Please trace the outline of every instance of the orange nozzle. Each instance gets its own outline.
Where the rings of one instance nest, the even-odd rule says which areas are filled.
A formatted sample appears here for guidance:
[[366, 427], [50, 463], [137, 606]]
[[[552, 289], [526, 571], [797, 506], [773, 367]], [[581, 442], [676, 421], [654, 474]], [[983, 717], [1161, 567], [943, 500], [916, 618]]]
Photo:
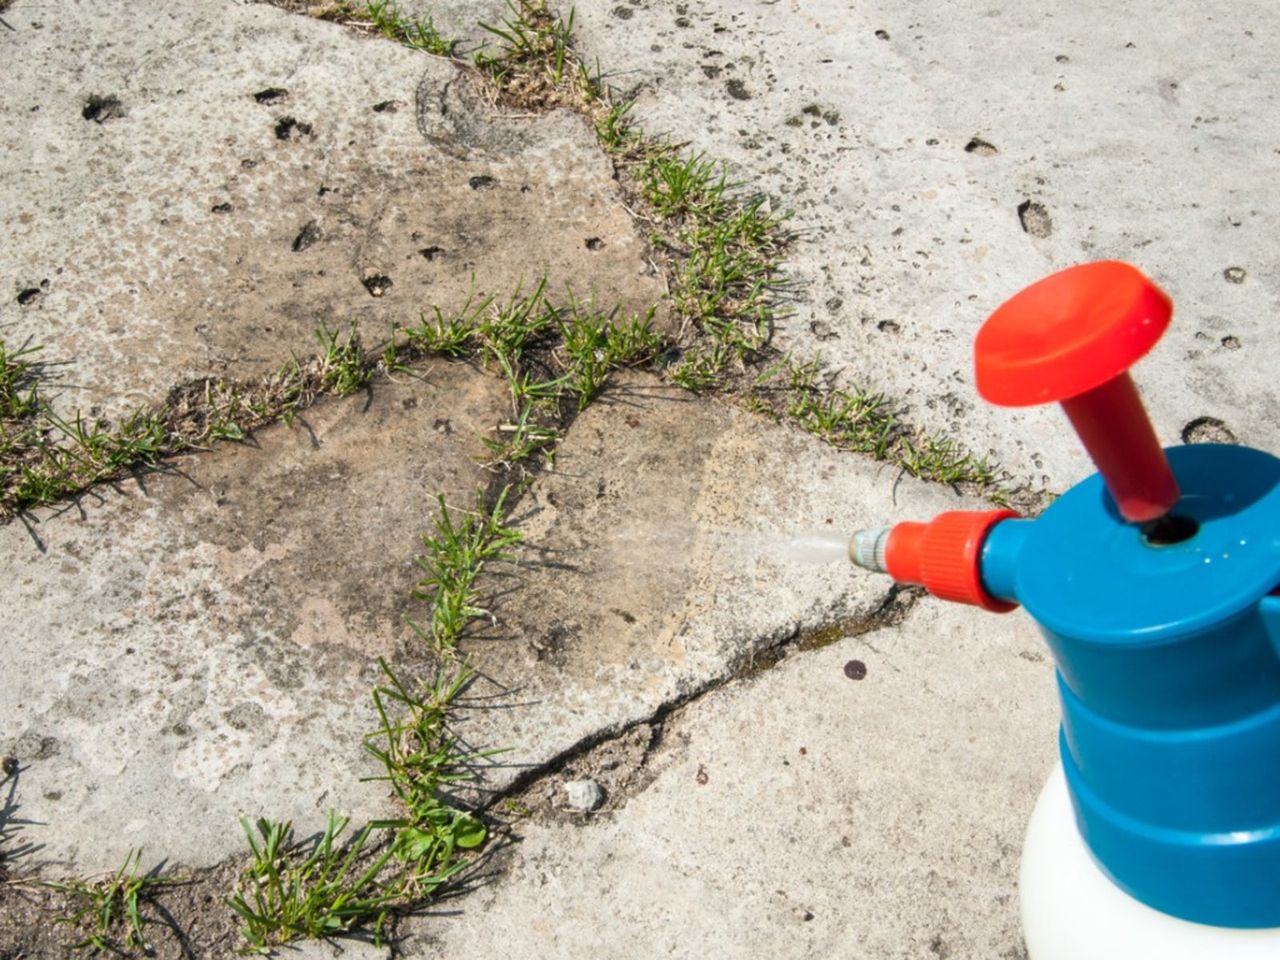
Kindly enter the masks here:
[[884, 569], [898, 582], [922, 585], [932, 594], [946, 600], [971, 604], [993, 612], [1006, 612], [1015, 608], [1017, 604], [1000, 600], [988, 594], [981, 582], [980, 570], [981, 548], [989, 529], [1001, 520], [1019, 516], [1010, 510], [944, 512], [928, 522], [902, 522], [892, 527], [884, 548]]

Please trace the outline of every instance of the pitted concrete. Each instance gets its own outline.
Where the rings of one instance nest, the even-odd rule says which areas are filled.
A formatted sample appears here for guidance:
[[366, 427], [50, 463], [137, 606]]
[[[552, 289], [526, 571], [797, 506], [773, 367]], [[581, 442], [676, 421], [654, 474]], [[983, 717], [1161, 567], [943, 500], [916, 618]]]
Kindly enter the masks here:
[[793, 316], [780, 326], [775, 344], [802, 357], [820, 356], [855, 382], [900, 399], [912, 420], [994, 455], [1020, 480], [1062, 490], [1092, 469], [1057, 410], [993, 410], [972, 389], [972, 340], [983, 318], [1015, 291], [1057, 269], [1094, 259], [1128, 259], [1157, 281], [1175, 301], [1175, 322], [1161, 344], [1134, 370], [1163, 442], [1176, 445], [1205, 416], [1221, 421], [1243, 442], [1265, 448], [1277, 446], [1280, 398], [1272, 377], [1271, 319], [1280, 307], [1280, 262], [1266, 225], [1280, 215], [1272, 183], [1280, 157], [1270, 120], [1280, 102], [1280, 69], [1273, 40], [1280, 16], [1273, 4], [1082, 4], [1051, 10], [1008, 3], [901, 4], [732, 0], [639, 0], [577, 5], [579, 45], [588, 60], [627, 65], [613, 82], [638, 98], [633, 114], [643, 127], [732, 162], [734, 178], [780, 197], [802, 238], [786, 267], [805, 290]]
[[462, 66], [328, 23], [262, 5], [188, 0], [156, 10], [129, 3], [60, 3], [56, 17], [37, 3], [12, 6], [1, 41], [7, 62], [24, 68], [7, 72], [0, 157], [0, 222], [8, 240], [0, 254], [0, 277], [7, 288], [0, 315], [7, 344], [38, 343], [53, 375], [44, 392], [65, 417], [79, 409], [114, 417], [163, 400], [172, 386], [198, 377], [263, 374], [319, 348], [312, 333], [360, 322], [371, 344], [438, 305], [447, 313], [474, 292], [474, 304], [550, 275], [556, 294], [599, 295], [641, 313], [662, 295], [590, 129], [574, 114], [504, 116]]
[[[919, 601], [902, 624], [883, 618], [888, 583], [811, 559], [855, 527], [973, 504], [725, 404], [692, 398], [634, 373], [573, 422], [554, 465], [524, 492], [511, 521], [526, 539], [483, 586], [495, 621], [479, 624], [462, 649], [480, 670], [457, 729], [476, 749], [507, 748], [485, 771], [487, 789], [515, 789], [529, 777], [595, 776], [610, 791], [595, 814], [538, 808], [493, 862], [492, 883], [409, 925], [405, 955], [1020, 956], [1015, 881], [1022, 826], [1053, 759], [1056, 715], [1051, 667], [1029, 622]], [[1062, 488], [1089, 469], [1055, 411], [989, 411], [971, 392], [971, 335], [1000, 300], [1053, 268], [1102, 256], [1134, 260], [1170, 291], [1179, 307], [1173, 330], [1137, 372], [1165, 440], [1223, 430], [1260, 448], [1276, 445], [1265, 320], [1275, 305], [1275, 254], [1265, 243], [1275, 151], [1264, 119], [1277, 94], [1270, 7], [1028, 11], [996, 7], [632, 1], [577, 4], [578, 47], [618, 85], [635, 88], [640, 123], [735, 164], [736, 176], [793, 204], [801, 237], [788, 268], [805, 286], [776, 343], [903, 400], [910, 418], [999, 456], [1020, 480]], [[0, 215], [11, 238], [0, 259], [11, 294], [0, 307], [5, 343], [44, 343], [57, 408], [121, 412], [197, 375], [251, 376], [312, 348], [312, 328], [361, 317], [370, 336], [431, 306], [514, 289], [522, 276], [641, 309], [662, 294], [605, 160], [578, 117], [501, 114], [460, 66], [262, 4], [46, 5], [20, 0], [5, 9], [6, 136], [0, 136]], [[291, 819], [304, 832], [331, 806], [362, 820], [394, 810], [362, 747], [380, 655], [407, 678], [430, 676], [431, 662], [402, 620], [423, 615], [413, 562], [441, 494], [462, 509], [488, 481], [478, 437], [509, 416], [509, 400], [495, 372], [440, 363], [279, 425], [0, 529], [0, 598], [9, 644], [0, 678], [0, 753], [18, 759], [24, 865], [60, 875], [116, 868], [128, 850], [196, 867], [244, 850], [236, 813]], [[462, 21], [503, 17], [502, 7], [404, 4], [470, 44], [488, 37]]]
[[497, 582], [496, 625], [473, 636], [465, 646], [482, 679], [473, 689], [481, 708], [467, 715], [457, 727], [477, 747], [509, 747], [486, 777], [486, 787], [500, 787], [602, 733], [649, 720], [661, 709], [747, 669], [770, 648], [836, 624], [865, 624], [885, 602], [889, 580], [852, 575], [843, 554], [845, 533], [898, 510], [929, 516], [958, 501], [941, 488], [895, 477], [893, 470], [841, 455], [813, 438], [726, 406], [698, 402], [684, 393], [639, 376], [624, 380], [579, 418], [558, 452], [555, 471], [539, 479], [515, 513], [524, 540], [515, 567]]
[[920, 603], [900, 627], [856, 637], [788, 660], [772, 671], [714, 692], [664, 726], [661, 743], [645, 759], [651, 785], [600, 814], [568, 814], [515, 825], [520, 838], [503, 883], [478, 888], [457, 916], [424, 918], [409, 925], [408, 956], [445, 953], [461, 958], [553, 956], [574, 960], [599, 956], [836, 957], [1024, 957], [1017, 919], [1018, 850], [1042, 774], [1053, 759], [1051, 672], [1023, 615], [998, 618], [975, 610]]

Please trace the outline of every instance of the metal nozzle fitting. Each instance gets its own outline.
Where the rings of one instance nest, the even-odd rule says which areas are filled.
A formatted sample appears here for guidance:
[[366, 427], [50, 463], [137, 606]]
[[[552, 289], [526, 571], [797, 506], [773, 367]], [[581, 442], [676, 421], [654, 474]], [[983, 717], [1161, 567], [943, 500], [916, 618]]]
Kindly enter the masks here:
[[848, 547], [850, 559], [857, 565], [874, 572], [885, 573], [887, 569], [885, 562], [886, 546], [892, 526], [883, 526], [856, 531], [850, 539]]

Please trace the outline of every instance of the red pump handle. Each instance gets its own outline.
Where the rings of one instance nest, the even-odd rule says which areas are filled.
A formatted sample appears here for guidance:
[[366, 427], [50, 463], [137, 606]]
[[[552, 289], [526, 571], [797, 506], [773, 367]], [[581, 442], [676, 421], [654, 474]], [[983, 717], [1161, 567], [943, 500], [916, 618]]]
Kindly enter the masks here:
[[1173, 308], [1169, 297], [1133, 266], [1115, 261], [1100, 261], [1066, 269], [1032, 284], [1001, 305], [980, 328], [975, 345], [977, 389], [987, 401], [1003, 406], [1023, 406], [1060, 401], [1099, 471], [1122, 516], [1130, 522], [1146, 522], [1164, 516], [1180, 498], [1178, 486], [1127, 370], [1153, 347], [1169, 324]]

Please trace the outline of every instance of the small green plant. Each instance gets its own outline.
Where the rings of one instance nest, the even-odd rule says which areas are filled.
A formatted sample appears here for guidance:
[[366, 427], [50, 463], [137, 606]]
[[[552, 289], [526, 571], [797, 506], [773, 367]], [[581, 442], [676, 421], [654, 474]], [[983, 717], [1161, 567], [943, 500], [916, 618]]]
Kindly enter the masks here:
[[541, 453], [550, 458], [562, 435], [556, 427], [541, 425], [531, 420], [533, 408], [529, 405], [523, 409], [515, 423], [498, 425], [495, 429], [500, 438], [482, 438], [482, 442], [494, 457], [493, 464], [512, 465], [520, 464]]
[[686, 351], [678, 363], [669, 369], [668, 376], [673, 383], [691, 392], [700, 393], [716, 389], [722, 385], [727, 375], [728, 353], [722, 344], [714, 344], [709, 347], [698, 346]]
[[414, 629], [428, 638], [438, 652], [452, 651], [466, 626], [476, 619], [491, 615], [480, 604], [476, 581], [488, 562], [512, 560], [508, 550], [521, 539], [520, 534], [504, 525], [504, 510], [508, 489], [504, 488], [491, 508], [486, 508], [482, 493], [477, 494], [475, 511], [466, 513], [459, 522], [451, 515], [442, 495], [438, 497], [439, 511], [434, 523], [436, 535], [423, 537], [426, 554], [415, 559], [426, 575], [418, 584], [415, 595], [431, 604], [430, 630], [424, 632], [414, 624]]
[[651, 329], [652, 310], [645, 318], [632, 318], [624, 323], [616, 321], [617, 307], [607, 313], [571, 300], [559, 320], [563, 349], [568, 358], [566, 379], [570, 388], [577, 396], [580, 413], [599, 392], [611, 371], [620, 366], [637, 363], [652, 357], [661, 340]]
[[139, 874], [141, 850], [134, 850], [127, 855], [121, 867], [109, 878], [97, 881], [41, 882], [42, 886], [56, 890], [81, 903], [81, 908], [69, 916], [61, 918], [61, 922], [78, 928], [88, 924], [89, 932], [85, 938], [73, 945], [73, 949], [88, 949], [95, 953], [148, 948], [144, 932], [145, 922], [142, 912], [142, 905], [156, 889], [177, 882], [154, 873]]
[[245, 818], [240, 818], [252, 855], [252, 862], [241, 877], [239, 887], [227, 902], [244, 922], [243, 935], [258, 952], [267, 953], [272, 946], [298, 938], [315, 938], [335, 935], [372, 923], [378, 939], [389, 912], [403, 901], [404, 880], [387, 867], [393, 855], [389, 844], [379, 854], [368, 841], [376, 824], [367, 824], [344, 845], [338, 842], [350, 820], [329, 810], [323, 834], [311, 844], [294, 844], [292, 823], [259, 818], [253, 825]]
[[404, 332], [411, 346], [422, 353], [457, 358], [464, 356], [469, 352], [472, 335], [472, 327], [456, 316], [445, 319], [438, 307], [433, 307], [434, 319], [430, 320], [423, 314], [418, 325], [405, 328]]
[[472, 753], [460, 749], [457, 738], [448, 732], [447, 721], [451, 704], [472, 679], [473, 670], [457, 662], [439, 667], [433, 682], [423, 693], [414, 693], [379, 659], [386, 682], [372, 691], [380, 726], [365, 739], [365, 749], [384, 766], [385, 774], [371, 779], [387, 781], [406, 811], [405, 818], [385, 823], [396, 830], [392, 852], [406, 867], [406, 881], [415, 898], [429, 895], [466, 865], [457, 852], [478, 848], [487, 837], [487, 828], [472, 814], [442, 800], [442, 789], [473, 779], [472, 766], [495, 752]]
[[726, 210], [726, 192], [729, 186], [724, 168], [701, 153], [693, 153], [681, 159], [672, 148], [655, 149], [645, 163], [641, 175], [641, 185], [645, 197], [661, 217], [693, 215], [705, 220], [720, 216]]
[[42, 348], [28, 344], [16, 349], [10, 349], [0, 340], [0, 419], [15, 420], [31, 416], [38, 410], [37, 388], [33, 361], [29, 359]]
[[639, 136], [627, 117], [635, 102], [631, 100], [610, 102], [595, 122], [597, 138], [602, 147], [610, 154], [626, 153], [638, 143]]
[[553, 86], [558, 86], [567, 76], [567, 69], [575, 62], [572, 53], [572, 34], [575, 12], [571, 7], [566, 21], [550, 15], [545, 0], [507, 0], [509, 15], [502, 20], [501, 27], [482, 22], [478, 25], [504, 42], [501, 59], [481, 54], [476, 56], [477, 64], [500, 81], [513, 68], [541, 68]]
[[325, 388], [340, 396], [348, 395], [366, 385], [372, 377], [372, 368], [364, 358], [357, 326], [353, 324], [343, 341], [338, 331], [331, 331], [323, 324], [314, 334], [322, 349], [319, 358], [320, 370], [320, 381]]
[[519, 283], [504, 306], [491, 309], [476, 325], [476, 334], [485, 356], [496, 360], [504, 359], [515, 368], [527, 348], [552, 327], [558, 315], [556, 308], [549, 303], [546, 296], [548, 278], [543, 274], [531, 293], [522, 296], [523, 282]]
[[363, 10], [353, 11], [358, 15], [367, 17], [373, 28], [385, 36], [413, 49], [419, 49], [438, 56], [451, 57], [458, 41], [442, 35], [436, 27], [430, 14], [415, 19], [402, 14], [393, 0], [366, 0]]
[[926, 435], [914, 441], [906, 436], [902, 440], [901, 461], [904, 469], [914, 476], [947, 484], [970, 483], [984, 486], [996, 482], [996, 472], [985, 457], [976, 457], [962, 450], [955, 440], [934, 435]]

